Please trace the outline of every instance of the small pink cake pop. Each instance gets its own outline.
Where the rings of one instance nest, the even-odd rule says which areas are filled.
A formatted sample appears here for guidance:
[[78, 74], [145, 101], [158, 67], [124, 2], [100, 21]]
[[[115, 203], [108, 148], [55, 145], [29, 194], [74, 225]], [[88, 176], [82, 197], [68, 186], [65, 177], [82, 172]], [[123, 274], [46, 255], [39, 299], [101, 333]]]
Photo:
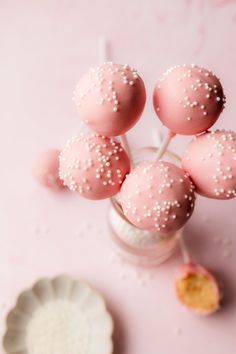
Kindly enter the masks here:
[[121, 135], [133, 127], [138, 120], [144, 108], [146, 96], [144, 84], [136, 70], [126, 65], [113, 64], [112, 62], [107, 62], [102, 65], [95, 68], [91, 68], [81, 79], [78, 83], [74, 92], [74, 100], [81, 118], [91, 129], [100, 134], [111, 137]]
[[208, 132], [197, 137], [190, 142], [183, 156], [182, 163], [183, 168], [189, 173], [196, 187], [196, 191], [200, 194], [206, 197], [216, 199], [228, 199], [236, 197], [236, 133], [222, 130], [218, 130], [214, 132]]
[[217, 120], [224, 107], [225, 98], [221, 84], [218, 78], [210, 71], [193, 64], [189, 65], [176, 66], [168, 70], [157, 83], [154, 90], [153, 101], [155, 111], [159, 118], [165, 126], [169, 128], [172, 132], [185, 135], [194, 135], [205, 131], [211, 127]]
[[63, 184], [59, 177], [59, 157], [60, 151], [56, 149], [50, 149], [52, 150], [47, 150], [41, 153], [34, 162], [33, 166], [33, 170], [32, 170], [34, 178], [42, 185], [51, 189], [59, 189], [63, 187]]
[[103, 199], [108, 198], [118, 193], [122, 183], [127, 173], [129, 173], [130, 167], [130, 161], [126, 153], [119, 143], [113, 139], [111, 139], [94, 133], [88, 136], [74, 137], [68, 141], [60, 156], [60, 177], [69, 188], [70, 190], [79, 192], [84, 197], [90, 199]]
[[194, 191], [194, 187], [185, 172], [175, 165], [171, 163], [162, 161], [156, 162], [144, 162], [136, 166], [127, 177], [122, 185], [120, 193], [120, 200], [124, 213], [128, 220], [138, 228], [153, 231], [159, 231], [166, 233], [176, 231], [184, 225], [190, 217], [193, 211], [195, 199]]
[[182, 304], [195, 312], [199, 314], [205, 315], [209, 315], [213, 313], [218, 310], [220, 306], [221, 294], [218, 284], [216, 280], [212, 274], [203, 267], [199, 265], [191, 264], [184, 264], [177, 268], [175, 279], [175, 285], [176, 295], [178, 299]]

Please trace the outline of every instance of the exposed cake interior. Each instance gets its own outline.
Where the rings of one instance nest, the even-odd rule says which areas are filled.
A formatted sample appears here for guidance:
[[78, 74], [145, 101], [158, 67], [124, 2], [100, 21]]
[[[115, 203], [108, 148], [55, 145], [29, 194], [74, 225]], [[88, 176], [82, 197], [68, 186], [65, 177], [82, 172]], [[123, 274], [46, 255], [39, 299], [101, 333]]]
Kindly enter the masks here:
[[218, 294], [216, 290], [215, 285], [212, 280], [206, 274], [192, 273], [185, 274], [187, 275], [183, 278], [178, 280], [176, 284], [177, 289], [177, 293], [180, 299], [185, 305], [201, 312], [210, 312], [215, 310], [213, 309], [217, 309], [219, 300]]

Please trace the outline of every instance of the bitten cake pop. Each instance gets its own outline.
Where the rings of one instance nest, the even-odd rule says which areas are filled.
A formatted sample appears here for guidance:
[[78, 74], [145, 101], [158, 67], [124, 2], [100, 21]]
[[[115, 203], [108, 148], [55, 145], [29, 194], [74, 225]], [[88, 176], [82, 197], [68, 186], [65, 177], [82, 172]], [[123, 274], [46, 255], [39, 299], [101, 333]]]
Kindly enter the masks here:
[[108, 198], [118, 193], [122, 183], [127, 173], [129, 173], [130, 167], [130, 162], [126, 153], [119, 143], [113, 139], [111, 139], [94, 133], [88, 136], [81, 136], [70, 139], [61, 153], [60, 158], [60, 177], [68, 188], [73, 191], [76, 191], [86, 198], [93, 199], [101, 199]]
[[203, 267], [199, 265], [189, 264], [182, 264], [177, 270], [175, 280], [175, 285], [176, 295], [178, 299], [182, 304], [195, 312], [199, 314], [205, 315], [209, 315], [213, 313], [218, 310], [220, 305], [221, 295], [217, 282], [213, 275]]
[[195, 199], [194, 192], [194, 187], [185, 172], [175, 165], [171, 163], [162, 161], [156, 162], [144, 162], [136, 166], [126, 178], [122, 186], [120, 193], [120, 200], [124, 213], [128, 220], [138, 228], [153, 231], [160, 231], [167, 233], [180, 229], [187, 221], [190, 217], [193, 211]]
[[189, 173], [196, 187], [196, 191], [200, 194], [207, 197], [215, 199], [228, 199], [236, 197], [236, 133], [222, 130], [218, 130], [214, 132], [208, 132], [199, 136], [190, 142], [183, 156], [182, 163], [183, 168]]
[[153, 101], [155, 111], [159, 118], [165, 126], [169, 128], [172, 132], [185, 135], [192, 135], [200, 133], [210, 128], [217, 120], [224, 107], [225, 98], [221, 84], [218, 78], [210, 71], [193, 64], [189, 65], [176, 66], [168, 70], [163, 74], [162, 78], [158, 81], [154, 90]]
[[59, 157], [60, 151], [56, 149], [50, 149], [52, 150], [47, 150], [43, 152], [38, 156], [34, 162], [32, 172], [34, 177], [41, 185], [51, 189], [59, 189], [63, 187], [63, 183], [59, 177]]
[[133, 127], [138, 120], [144, 108], [146, 97], [144, 84], [136, 70], [127, 65], [114, 64], [111, 62], [107, 62], [102, 65], [91, 69], [81, 78], [76, 87], [73, 98], [76, 104], [80, 117], [91, 129], [100, 134], [111, 137], [121, 135]]

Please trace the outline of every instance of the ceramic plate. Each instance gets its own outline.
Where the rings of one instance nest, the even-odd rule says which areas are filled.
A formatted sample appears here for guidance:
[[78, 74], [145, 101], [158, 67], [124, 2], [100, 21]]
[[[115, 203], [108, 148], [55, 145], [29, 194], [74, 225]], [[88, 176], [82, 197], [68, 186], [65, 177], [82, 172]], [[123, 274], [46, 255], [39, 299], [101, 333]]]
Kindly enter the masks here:
[[107, 311], [104, 299], [100, 294], [89, 286], [86, 282], [78, 280], [74, 280], [67, 276], [59, 276], [53, 279], [41, 279], [31, 289], [24, 292], [20, 295], [15, 306], [8, 315], [7, 320], [7, 328], [3, 342], [6, 353], [11, 354], [111, 354], [113, 347], [112, 341], [113, 323], [111, 316]]

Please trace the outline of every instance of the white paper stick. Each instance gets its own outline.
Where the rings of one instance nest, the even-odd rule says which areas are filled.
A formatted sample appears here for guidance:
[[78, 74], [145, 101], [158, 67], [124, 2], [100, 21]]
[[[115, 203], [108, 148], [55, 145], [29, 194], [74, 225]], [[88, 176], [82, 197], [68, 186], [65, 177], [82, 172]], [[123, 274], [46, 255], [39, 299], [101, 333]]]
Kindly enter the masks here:
[[188, 250], [187, 244], [186, 244], [184, 236], [184, 232], [183, 227], [179, 232], [179, 244], [181, 253], [184, 263], [187, 263], [185, 264], [191, 263], [191, 259], [190, 254]]
[[157, 129], [158, 130], [153, 131], [152, 134], [153, 143], [156, 147], [160, 147], [162, 142], [163, 138], [161, 131]]
[[[111, 59], [109, 58], [108, 57], [108, 43], [107, 39], [103, 36], [102, 35], [99, 39], [99, 59], [100, 65], [109, 60]], [[131, 162], [131, 166], [133, 167], [133, 160], [131, 150], [128, 141], [127, 136], [124, 134], [120, 136], [120, 140], [123, 147], [129, 157]]]
[[104, 62], [106, 62], [108, 58], [108, 52], [107, 43], [108, 45], [106, 38], [103, 36], [102, 35], [99, 39], [99, 62], [101, 66]]
[[162, 142], [162, 144], [161, 144], [156, 156], [156, 159], [157, 161], [161, 159], [165, 153], [171, 141], [176, 134], [170, 131], [169, 131], [166, 137]]

